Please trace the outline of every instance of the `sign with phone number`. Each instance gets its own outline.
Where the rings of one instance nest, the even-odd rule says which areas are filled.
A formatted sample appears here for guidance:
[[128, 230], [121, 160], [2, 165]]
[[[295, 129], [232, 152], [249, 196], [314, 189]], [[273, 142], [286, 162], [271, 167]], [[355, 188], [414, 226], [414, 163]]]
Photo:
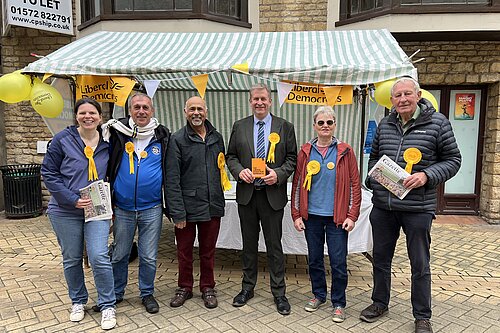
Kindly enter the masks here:
[[5, 13], [7, 20], [7, 24], [16, 26], [20, 26], [64, 34], [73, 35], [72, 1], [64, 0], [6, 0]]

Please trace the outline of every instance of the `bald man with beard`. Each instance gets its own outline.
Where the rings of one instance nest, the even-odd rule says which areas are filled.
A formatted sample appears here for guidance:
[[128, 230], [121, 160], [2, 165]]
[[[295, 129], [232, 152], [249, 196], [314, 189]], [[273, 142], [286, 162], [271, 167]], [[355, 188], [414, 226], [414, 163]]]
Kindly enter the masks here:
[[195, 237], [198, 231], [200, 268], [200, 277], [199, 288], [206, 307], [210, 309], [218, 306], [216, 295], [214, 274], [215, 248], [219, 231], [221, 218], [224, 214], [225, 201], [221, 184], [221, 177], [217, 162], [219, 154], [226, 154], [222, 136], [207, 119], [207, 109], [205, 101], [199, 97], [195, 96], [188, 99], [185, 105], [184, 112], [187, 122], [185, 126], [171, 136], [166, 165], [168, 177], [166, 181], [167, 201], [170, 215], [175, 223], [175, 234], [177, 246], [178, 268], [178, 287], [170, 303], [170, 307], [181, 307], [185, 301], [193, 297], [193, 249]]

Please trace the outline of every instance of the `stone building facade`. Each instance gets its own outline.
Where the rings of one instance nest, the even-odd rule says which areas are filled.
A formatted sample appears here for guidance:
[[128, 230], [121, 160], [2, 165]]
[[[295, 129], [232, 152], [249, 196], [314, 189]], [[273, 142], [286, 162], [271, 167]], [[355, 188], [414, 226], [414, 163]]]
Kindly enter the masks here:
[[[0, 165], [41, 163], [44, 155], [37, 153], [37, 141], [51, 140], [52, 136], [42, 118], [31, 106], [29, 100], [14, 104], [0, 103]], [[75, 40], [73, 36], [66, 35], [22, 27], [12, 26], [6, 35], [2, 31], [0, 53], [0, 74], [6, 74], [22, 68], [38, 59], [33, 55], [44, 56]], [[0, 208], [3, 208], [3, 185], [0, 181]], [[48, 202], [49, 194], [44, 188], [43, 193], [43, 203]], [[76, 0], [72, 0], [73, 8]], [[75, 17], [73, 12], [73, 22]]]
[[[24, 164], [41, 163], [44, 155], [37, 153], [37, 140], [50, 140], [52, 136], [40, 115], [34, 111], [29, 101], [12, 104], [1, 103], [0, 108], [1, 117], [0, 128], [0, 149], [1, 153], [0, 160], [0, 165], [15, 164]], [[32, 54], [44, 56], [71, 42], [74, 38], [70, 36], [22, 27], [12, 27], [7, 35], [1, 37], [1, 58], [2, 62], [1, 73], [6, 74], [23, 68], [37, 59]], [[43, 190], [44, 202], [48, 201], [49, 191]], [[3, 188], [0, 192], [3, 197]]]
[[288, 31], [303, 31], [326, 30], [327, 26], [327, 8], [328, 0], [318, 0], [314, 1], [306, 0], [260, 0], [260, 31], [265, 32]]

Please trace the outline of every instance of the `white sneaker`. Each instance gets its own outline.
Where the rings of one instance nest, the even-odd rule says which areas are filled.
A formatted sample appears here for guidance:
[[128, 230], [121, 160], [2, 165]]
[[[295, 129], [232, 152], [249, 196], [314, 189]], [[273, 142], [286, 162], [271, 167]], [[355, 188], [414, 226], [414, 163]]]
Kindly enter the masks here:
[[116, 325], [116, 313], [114, 308], [107, 308], [102, 311], [101, 312], [101, 328], [104, 330], [108, 330], [114, 328]]
[[345, 309], [339, 306], [336, 306], [335, 308], [334, 306], [332, 320], [337, 323], [341, 323], [342, 322], [346, 319], [345, 310]]
[[78, 322], [80, 321], [84, 318], [85, 312], [84, 305], [82, 304], [73, 304], [71, 310], [70, 317], [70, 321], [74, 322]]

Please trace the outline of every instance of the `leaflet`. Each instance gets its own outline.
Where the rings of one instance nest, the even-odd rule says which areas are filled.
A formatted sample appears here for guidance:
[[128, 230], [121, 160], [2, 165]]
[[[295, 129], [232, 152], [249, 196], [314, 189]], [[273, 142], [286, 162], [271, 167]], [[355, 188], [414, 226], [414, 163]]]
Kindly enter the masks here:
[[402, 168], [395, 162], [384, 154], [368, 173], [368, 175], [378, 182], [388, 190], [400, 199], [403, 199], [411, 190], [403, 186], [403, 182], [406, 177], [410, 176], [410, 174]]
[[101, 180], [89, 184], [87, 187], [80, 189], [80, 195], [82, 199], [90, 198], [92, 201], [92, 206], [84, 208], [85, 222], [97, 220], [102, 220], [111, 219], [113, 214], [111, 202], [110, 184]]

